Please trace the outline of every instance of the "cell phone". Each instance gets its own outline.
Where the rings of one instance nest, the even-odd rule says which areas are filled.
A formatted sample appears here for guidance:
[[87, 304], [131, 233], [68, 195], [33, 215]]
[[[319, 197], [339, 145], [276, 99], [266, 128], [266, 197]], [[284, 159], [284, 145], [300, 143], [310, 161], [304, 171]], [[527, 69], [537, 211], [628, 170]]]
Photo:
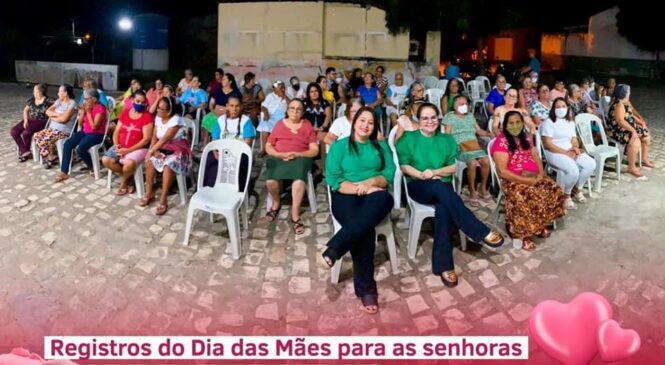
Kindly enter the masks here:
[[169, 155], [173, 154], [174, 152], [174, 151], [163, 149], [159, 149], [159, 151], [163, 154], [168, 156]]

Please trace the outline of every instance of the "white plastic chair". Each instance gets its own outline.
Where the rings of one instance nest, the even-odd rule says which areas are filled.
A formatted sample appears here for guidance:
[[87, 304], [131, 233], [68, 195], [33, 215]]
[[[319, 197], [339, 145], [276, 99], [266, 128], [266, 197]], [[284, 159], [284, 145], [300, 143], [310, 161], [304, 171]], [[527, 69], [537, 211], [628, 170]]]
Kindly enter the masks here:
[[596, 163], [596, 182], [595, 180], [596, 191], [600, 193], [602, 190], [602, 180], [604, 167], [606, 159], [616, 158], [616, 168], [617, 180], [620, 181], [621, 160], [621, 156], [619, 148], [605, 143], [597, 146], [594, 142], [592, 134], [591, 122], [595, 122], [600, 128], [601, 138], [606, 142], [604, 127], [600, 119], [595, 115], [587, 113], [583, 113], [575, 116], [575, 121], [580, 139], [587, 153], [595, 159]]
[[[607, 119], [612, 117], [608, 115], [609, 110], [609, 102], [606, 98], [601, 98], [601, 105], [605, 105], [601, 108], [605, 108], [603, 114], [604, 118], [605, 118], [601, 127], [601, 138], [604, 145], [608, 145], [612, 144], [618, 149], [622, 160], [625, 153], [626, 146], [627, 145], [613, 138], [608, 138], [605, 132], [605, 129], [607, 125]], [[641, 149], [638, 149], [637, 161], [640, 168], [642, 167], [642, 153]]]
[[[197, 191], [191, 198], [188, 209], [183, 245], [188, 245], [189, 236], [191, 232], [193, 217], [195, 210], [203, 210], [212, 214], [221, 214], [225, 216], [229, 233], [233, 258], [238, 259], [241, 253], [240, 220], [241, 208], [247, 222], [247, 206], [242, 202], [247, 198], [247, 194], [253, 159], [251, 148], [246, 143], [235, 140], [216, 140], [209, 143], [204, 149], [200, 165], [204, 167], [209, 153], [214, 150], [219, 151], [220, 160], [214, 187], [203, 187], [205, 168], [199, 169]], [[244, 153], [248, 159], [248, 172], [244, 184], [245, 188], [243, 192], [239, 192], [240, 183], [239, 176], [241, 157]]]
[[199, 136], [199, 125], [193, 120], [189, 118], [183, 117], [182, 119], [184, 123], [187, 130], [187, 136], [188, 134], [189, 136], [191, 132], [192, 139], [190, 148], [193, 150], [196, 145], [198, 144]]
[[388, 143], [393, 155], [393, 161], [396, 167], [394, 178], [392, 183], [393, 187], [393, 191], [394, 205], [393, 209], [400, 209], [401, 205], [402, 183], [403, 174], [400, 168], [399, 163], [396, 152], [395, 141], [397, 131], [399, 127], [396, 124], [391, 130], [388, 137]]
[[444, 94], [444, 90], [440, 89], [432, 88], [426, 90], [424, 95], [425, 95], [426, 100], [436, 106], [440, 112], [440, 114], [444, 114], [441, 111], [441, 98], [442, 98]]
[[500, 179], [496, 170], [496, 166], [492, 156], [491, 151], [493, 145], [497, 138], [493, 138], [488, 144], [487, 149], [488, 158], [490, 163], [491, 174], [496, 182], [499, 189], [499, 192], [497, 197], [496, 206], [493, 212], [496, 216], [495, 224], [498, 223], [499, 215], [498, 213], [500, 208], [501, 201], [504, 197]]
[[488, 78], [484, 76], [477, 76], [474, 80], [479, 81], [482, 87], [481, 92], [481, 96], [484, 100], [485, 99], [491, 90], [492, 88], [489, 78]]
[[105, 142], [107, 136], [110, 124], [110, 112], [107, 108], [106, 115], [106, 122], [105, 131], [101, 142], [91, 147], [88, 151], [91, 156], [93, 167], [94, 176], [95, 180], [100, 179], [100, 157], [99, 150], [101, 149], [105, 151], [104, 140]]
[[478, 105], [483, 106], [484, 102], [484, 99], [481, 94], [481, 91], [483, 87], [481, 82], [476, 80], [470, 80], [467, 85], [469, 92], [469, 97], [471, 100], [472, 108], [471, 110], [474, 114], [477, 106]]
[[426, 89], [432, 88], [436, 88], [439, 81], [439, 79], [433, 76], [427, 76], [420, 79]]
[[[547, 162], [545, 156], [544, 151], [544, 147], [542, 142], [542, 138], [540, 133], [536, 133], [535, 138], [536, 146], [538, 154], [545, 163]], [[561, 175], [558, 169], [551, 165], [552, 164], [547, 163], [547, 168], [548, 172], [552, 171], [556, 173], [556, 181], [557, 185], [562, 186], [559, 178]], [[591, 179], [589, 178], [586, 185], [588, 186], [589, 197], [593, 197]]]
[[108, 107], [107, 107], [109, 111], [111, 111], [115, 109], [116, 105], [116, 101], [113, 97], [109, 96], [106, 96]]
[[346, 103], [341, 103], [337, 109], [336, 118], [340, 118], [344, 116], [346, 111]]
[[[391, 265], [392, 273], [396, 275], [399, 271], [398, 266], [398, 260], [395, 240], [393, 228], [390, 218], [390, 214], [388, 214], [380, 224], [375, 227], [377, 242], [379, 235], [383, 235], [386, 237], [389, 254], [389, 258]], [[331, 283], [335, 284], [339, 282], [339, 278], [342, 264], [342, 258], [336, 261], [331, 271]], [[341, 228], [341, 226], [332, 213], [331, 200], [331, 194], [329, 186], [327, 186], [328, 200], [333, 226], [334, 233], [337, 233]]]
[[442, 79], [438, 81], [436, 87], [437, 88], [445, 91], [447, 88], [447, 87], [449, 80], [445, 79]]
[[[407, 181], [404, 175], [405, 192], [410, 211], [408, 242], [408, 257], [414, 259], [416, 254], [422, 222], [427, 218], [435, 217], [435, 209], [433, 205], [427, 205], [421, 204], [412, 199], [409, 194]], [[465, 251], [467, 246], [466, 239], [466, 235], [460, 229], [459, 232], [462, 250]]]
[[[134, 173], [134, 178], [136, 189], [137, 198], [141, 199], [144, 195], [144, 185], [145, 187], [144, 179], [143, 162], [141, 161], [137, 166]], [[111, 189], [112, 180], [113, 176], [113, 172], [108, 168], [107, 179], [107, 189]]]
[[[310, 170], [307, 176], [307, 195], [310, 207], [311, 214], [317, 213], [316, 192], [312, 174]], [[266, 201], [266, 210], [270, 210], [272, 206], [272, 199], [270, 195], [271, 194], [267, 194]]]

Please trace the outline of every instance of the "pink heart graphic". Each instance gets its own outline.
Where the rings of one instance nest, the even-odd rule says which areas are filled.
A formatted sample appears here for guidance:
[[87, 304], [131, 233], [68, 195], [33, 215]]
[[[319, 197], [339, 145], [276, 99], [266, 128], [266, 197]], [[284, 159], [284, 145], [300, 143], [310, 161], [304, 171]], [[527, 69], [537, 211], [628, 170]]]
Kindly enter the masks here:
[[571, 301], [565, 304], [551, 300], [541, 302], [532, 311], [529, 320], [530, 334], [541, 348], [549, 355], [567, 365], [587, 365], [595, 356], [598, 351], [597, 342], [597, 332], [600, 324], [612, 317], [612, 308], [606, 299], [601, 295], [590, 292], [585, 292], [578, 295]]
[[607, 320], [600, 325], [597, 334], [597, 346], [601, 359], [606, 362], [613, 362], [625, 359], [633, 355], [639, 351], [641, 344], [640, 336], [637, 332], [631, 329], [622, 329], [618, 323], [614, 320]]

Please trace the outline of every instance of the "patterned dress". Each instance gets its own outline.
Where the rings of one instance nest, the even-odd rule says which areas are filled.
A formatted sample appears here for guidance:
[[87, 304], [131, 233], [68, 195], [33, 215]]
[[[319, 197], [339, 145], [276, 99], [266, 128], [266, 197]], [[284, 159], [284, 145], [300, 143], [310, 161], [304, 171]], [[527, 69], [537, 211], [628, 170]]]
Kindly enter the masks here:
[[[464, 142], [475, 140], [477, 140], [476, 133], [476, 120], [472, 113], [468, 113], [462, 118], [458, 117], [454, 112], [448, 112], [443, 119], [443, 124], [452, 126], [451, 134], [458, 145]], [[461, 150], [458, 151], [457, 160], [467, 163], [470, 161], [486, 156], [486, 152], [479, 148], [478, 150], [465, 152]]]
[[[625, 144], [629, 144], [632, 134], [632, 132], [622, 128], [618, 122], [619, 121], [614, 120], [614, 112], [617, 106], [621, 101], [615, 99], [612, 103], [609, 108], [607, 124], [608, 137]], [[625, 110], [625, 115], [624, 120], [633, 127], [641, 138], [649, 135], [648, 129], [642, 127], [636, 123], [632, 112], [632, 108], [629, 104], [624, 104]]]
[[[549, 178], [544, 178], [534, 185], [523, 184], [501, 179], [501, 187], [506, 197], [505, 204], [505, 219], [508, 232], [512, 238], [519, 239], [530, 237], [539, 233], [553, 221], [565, 215], [564, 201], [565, 197], [561, 188], [557, 186], [555, 182]], [[530, 140], [531, 147], [527, 150], [523, 150], [519, 145], [516, 151], [510, 153], [508, 141], [502, 132], [496, 139], [491, 149], [492, 157], [497, 153], [507, 153], [509, 157], [508, 169], [515, 174], [521, 174], [522, 170], [532, 171], [536, 165], [532, 158], [533, 145]]]
[[531, 88], [532, 89], [522, 89], [520, 90], [520, 94], [524, 97], [525, 101], [525, 105], [521, 106], [527, 110], [531, 110], [531, 108], [534, 102], [538, 100], [537, 95], [537, 93], [535, 89]]

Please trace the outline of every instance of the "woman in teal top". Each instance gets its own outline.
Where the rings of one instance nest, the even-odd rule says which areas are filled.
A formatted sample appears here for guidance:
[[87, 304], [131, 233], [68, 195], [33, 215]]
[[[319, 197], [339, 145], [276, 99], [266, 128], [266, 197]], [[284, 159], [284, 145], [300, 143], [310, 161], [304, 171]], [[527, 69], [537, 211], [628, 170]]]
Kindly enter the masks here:
[[350, 251], [353, 260], [355, 293], [361, 300], [365, 311], [370, 314], [378, 313], [378, 293], [374, 275], [375, 228], [391, 211], [394, 199], [386, 190], [394, 176], [395, 167], [389, 147], [384, 141], [377, 141], [378, 125], [375, 121], [372, 108], [362, 107], [354, 116], [350, 136], [339, 140], [332, 144], [326, 160], [326, 181], [332, 190], [331, 199], [331, 207], [332, 213], [342, 227], [328, 242], [328, 247], [321, 255], [327, 267], [332, 268], [334, 263]]
[[490, 171], [489, 160], [485, 152], [480, 146], [477, 136], [491, 137], [491, 134], [479, 127], [472, 112], [469, 112], [469, 102], [467, 97], [463, 95], [459, 95], [454, 98], [453, 106], [453, 110], [445, 115], [443, 119], [443, 123], [445, 127], [445, 132], [452, 135], [459, 148], [459, 153], [456, 159], [467, 164], [467, 176], [469, 183], [470, 206], [474, 207], [478, 207], [479, 203], [476, 190], [476, 168], [480, 165], [481, 171], [480, 197], [486, 201], [492, 201], [492, 196], [486, 189]]
[[432, 269], [434, 274], [440, 276], [444, 286], [453, 287], [459, 282], [454, 267], [450, 235], [454, 225], [458, 227], [467, 235], [476, 242], [484, 241], [489, 247], [500, 247], [503, 243], [503, 238], [500, 233], [491, 230], [476, 218], [454, 191], [451, 182], [455, 169], [457, 150], [457, 144], [452, 136], [440, 133], [438, 118], [438, 110], [434, 104], [426, 103], [419, 108], [417, 115], [420, 121], [420, 130], [407, 132], [399, 141], [396, 147], [401, 169], [407, 178], [409, 196], [420, 204], [435, 205], [435, 215], [434, 240], [432, 255]]

